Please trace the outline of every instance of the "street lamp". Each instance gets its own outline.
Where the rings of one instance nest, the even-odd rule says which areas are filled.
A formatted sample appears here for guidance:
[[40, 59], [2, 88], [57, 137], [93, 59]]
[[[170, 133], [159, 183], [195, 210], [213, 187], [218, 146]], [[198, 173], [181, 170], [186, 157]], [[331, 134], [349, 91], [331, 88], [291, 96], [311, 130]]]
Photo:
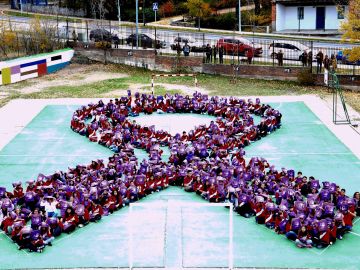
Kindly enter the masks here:
[[118, 10], [118, 18], [119, 26], [121, 23], [121, 11], [120, 4], [120, 0], [117, 0]]
[[241, 32], [241, 0], [238, 0], [238, 20], [239, 32]]
[[139, 10], [138, 0], [136, 0], [136, 49], [138, 49], [138, 8]]
[[143, 0], [142, 3], [142, 8], [143, 22], [143, 26], [145, 26], [146, 25], [145, 20], [145, 0]]

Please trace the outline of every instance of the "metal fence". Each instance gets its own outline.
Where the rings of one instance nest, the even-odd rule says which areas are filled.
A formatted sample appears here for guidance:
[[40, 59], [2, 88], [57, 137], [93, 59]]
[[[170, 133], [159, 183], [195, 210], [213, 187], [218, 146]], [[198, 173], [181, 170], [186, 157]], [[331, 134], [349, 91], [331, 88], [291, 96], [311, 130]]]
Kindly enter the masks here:
[[[228, 33], [214, 33], [194, 31], [182, 31], [170, 29], [139, 28], [137, 36], [135, 26], [116, 25], [110, 21], [89, 20], [81, 23], [66, 21], [59, 22], [55, 20], [51, 23], [56, 24], [57, 38], [69, 41], [76, 39], [86, 43], [91, 43], [101, 41], [106, 41], [112, 44], [112, 48], [140, 49], [155, 50], [159, 54], [167, 55], [176, 54], [183, 57], [188, 55], [202, 57], [205, 63], [235, 65], [263, 65], [292, 67], [299, 66], [310, 67], [316, 74], [318, 65], [319, 51], [322, 55], [322, 59], [334, 57], [337, 63], [337, 74], [360, 75], [360, 60], [356, 63], [351, 63], [343, 52], [356, 45], [304, 39], [288, 39], [261, 37], [254, 35], [245, 37], [238, 32]], [[22, 29], [26, 29], [28, 22], [16, 21], [11, 23]]]

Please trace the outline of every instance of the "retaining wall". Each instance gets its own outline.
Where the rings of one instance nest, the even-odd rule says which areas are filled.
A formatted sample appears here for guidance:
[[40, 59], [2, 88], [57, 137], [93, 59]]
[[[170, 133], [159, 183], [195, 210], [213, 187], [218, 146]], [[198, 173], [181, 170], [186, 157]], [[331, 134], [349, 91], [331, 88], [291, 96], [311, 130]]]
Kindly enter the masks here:
[[19, 58], [11, 60], [0, 62], [0, 85], [4, 85], [14, 83], [28, 79], [37, 77], [45, 75], [51, 73], [55, 72], [69, 64], [74, 54], [74, 50], [70, 49], [64, 49], [48, 53], [40, 54], [32, 56]]
[[[103, 50], [99, 50], [94, 48], [81, 48], [76, 51], [81, 56], [86, 56], [88, 59], [101, 62], [107, 62], [139, 67], [145, 68], [150, 70], [154, 70], [168, 72], [176, 72], [183, 71], [232, 76], [266, 79], [281, 80], [297, 80], [298, 74], [304, 69], [301, 67], [291, 67], [265, 66], [242, 64], [235, 67], [231, 65], [209, 64], [203, 63], [203, 58], [191, 56], [189, 57], [170, 55], [162, 55], [156, 54], [154, 50], [146, 49], [133, 50], [131, 49], [111, 49], [106, 52], [106, 58]], [[360, 91], [360, 76], [344, 75], [338, 75], [342, 87]], [[317, 85], [323, 85], [324, 79], [323, 74], [314, 74]]]

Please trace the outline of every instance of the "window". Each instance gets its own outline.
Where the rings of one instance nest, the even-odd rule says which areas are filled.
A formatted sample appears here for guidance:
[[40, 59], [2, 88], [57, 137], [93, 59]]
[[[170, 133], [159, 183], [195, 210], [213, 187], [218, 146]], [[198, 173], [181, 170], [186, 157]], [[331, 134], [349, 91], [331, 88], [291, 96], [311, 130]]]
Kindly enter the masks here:
[[298, 20], [303, 20], [304, 18], [304, 7], [298, 7], [297, 14], [298, 12]]
[[344, 19], [345, 15], [345, 6], [341, 5], [339, 6], [337, 6], [337, 18], [340, 19]]

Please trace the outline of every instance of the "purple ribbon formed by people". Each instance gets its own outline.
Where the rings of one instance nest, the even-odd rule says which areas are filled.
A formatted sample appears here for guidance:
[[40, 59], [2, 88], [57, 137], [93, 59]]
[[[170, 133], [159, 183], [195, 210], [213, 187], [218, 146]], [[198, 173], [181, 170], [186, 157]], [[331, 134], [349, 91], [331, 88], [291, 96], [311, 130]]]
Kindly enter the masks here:
[[[96, 159], [88, 165], [78, 165], [65, 171], [59, 171], [47, 176], [40, 174], [35, 181], [28, 181], [25, 191], [21, 182], [12, 183], [15, 189], [11, 192], [0, 186], [1, 227], [21, 249], [40, 252], [60, 234], [69, 233], [116, 211], [155, 192], [165, 189], [170, 185], [181, 186], [187, 192], [193, 192], [212, 203], [228, 201], [232, 203], [234, 211], [244, 218], [254, 217], [255, 221], [294, 241], [298, 247], [324, 247], [334, 243], [352, 229], [352, 221], [359, 208], [359, 197], [350, 198], [334, 183], [326, 181], [321, 184], [319, 180], [283, 168], [279, 171], [265, 159], [256, 157], [246, 160], [244, 148], [253, 142], [261, 140], [281, 127], [281, 113], [267, 104], [261, 104], [260, 99], [254, 101], [231, 97], [227, 98], [215, 97], [194, 93], [192, 97], [179, 95], [154, 96], [136, 93], [133, 97], [129, 90], [128, 95], [105, 103], [101, 101], [83, 106], [75, 111], [71, 120], [71, 129], [75, 132], [87, 137], [91, 142], [99, 143], [116, 153], [106, 161]], [[154, 126], [142, 126], [127, 117], [137, 116], [141, 113], [147, 114], [158, 113], [185, 113], [206, 114], [216, 117], [208, 126], [201, 125], [188, 132], [183, 132], [174, 136], [163, 130], [156, 130]], [[146, 150], [150, 158], [139, 161], [134, 152], [134, 148]], [[164, 146], [169, 148], [170, 156], [167, 163], [162, 158]], [[260, 123], [255, 124], [252, 114], [261, 117]]]

